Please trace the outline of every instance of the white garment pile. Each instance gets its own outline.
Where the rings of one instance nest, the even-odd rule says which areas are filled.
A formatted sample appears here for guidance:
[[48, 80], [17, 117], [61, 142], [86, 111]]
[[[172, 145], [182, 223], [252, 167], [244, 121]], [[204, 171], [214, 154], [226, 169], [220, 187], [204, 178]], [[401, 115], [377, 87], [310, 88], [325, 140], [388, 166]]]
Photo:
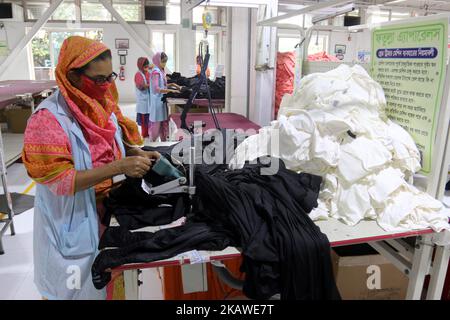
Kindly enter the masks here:
[[406, 182], [416, 172], [420, 169], [420, 154], [411, 136], [401, 127], [388, 119], [384, 113], [386, 102], [382, 87], [371, 78], [363, 68], [357, 65], [353, 67], [342, 65], [329, 72], [312, 74], [305, 77], [293, 95], [286, 95], [282, 101], [278, 120], [272, 122], [270, 126], [262, 128], [259, 134], [249, 137], [239, 145], [230, 164], [230, 168], [241, 168], [246, 161], [253, 161], [259, 157], [269, 155], [283, 159], [287, 168], [299, 172], [305, 172], [322, 176], [324, 180], [319, 197], [319, 206], [310, 214], [314, 220], [325, 219], [329, 216], [339, 219], [348, 225], [354, 225], [363, 219], [375, 219], [386, 231], [399, 231], [431, 227], [437, 231], [449, 228], [447, 211], [439, 201]]

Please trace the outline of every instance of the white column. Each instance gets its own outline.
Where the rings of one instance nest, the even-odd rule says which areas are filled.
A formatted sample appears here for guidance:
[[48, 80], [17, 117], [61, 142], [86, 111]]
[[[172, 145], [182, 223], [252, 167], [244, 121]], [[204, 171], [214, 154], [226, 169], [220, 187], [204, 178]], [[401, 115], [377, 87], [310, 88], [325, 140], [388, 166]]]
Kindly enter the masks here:
[[181, 1], [181, 25], [179, 35], [179, 60], [180, 64], [179, 65], [180, 73], [186, 77], [190, 72], [189, 67], [196, 64], [196, 56], [197, 48], [196, 50], [195, 31], [191, 29], [193, 24], [192, 19], [192, 11], [189, 11], [187, 5], [185, 1]]
[[[274, 114], [275, 84], [276, 49], [276, 28], [268, 27], [257, 27], [256, 69], [255, 94], [255, 101], [254, 106], [250, 106], [250, 120], [262, 126], [268, 125], [273, 118]], [[268, 19], [277, 15], [278, 9], [278, 0], [273, 0], [267, 5], [260, 6], [258, 14], [258, 20]]]
[[229, 110], [231, 112], [247, 116], [249, 93], [248, 87], [249, 81], [249, 71], [252, 67], [250, 64], [251, 56], [249, 55], [251, 46], [250, 42], [251, 36], [251, 30], [249, 27], [249, 22], [251, 17], [249, 8], [233, 8], [228, 12], [231, 12], [231, 17], [228, 17], [228, 21], [231, 26], [231, 30], [229, 36], [230, 40], [229, 44], [228, 52], [231, 57], [228, 61], [227, 70], [229, 70], [228, 75], [230, 77], [229, 84]]

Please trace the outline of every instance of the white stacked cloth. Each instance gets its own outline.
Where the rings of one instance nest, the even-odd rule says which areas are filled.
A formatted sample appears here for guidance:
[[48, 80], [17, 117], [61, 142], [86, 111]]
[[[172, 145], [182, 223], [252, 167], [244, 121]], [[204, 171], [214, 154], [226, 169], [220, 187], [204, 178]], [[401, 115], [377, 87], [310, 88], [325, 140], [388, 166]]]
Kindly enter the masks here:
[[259, 157], [269, 155], [281, 158], [288, 169], [322, 176], [324, 180], [319, 197], [319, 207], [310, 214], [313, 219], [325, 219], [329, 216], [339, 219], [350, 226], [356, 224], [363, 219], [376, 219], [381, 227], [389, 231], [407, 230], [430, 227], [437, 231], [449, 228], [447, 211], [440, 202], [407, 182], [420, 168], [420, 154], [410, 135], [401, 127], [385, 117], [386, 100], [381, 86], [371, 78], [363, 68], [357, 65], [353, 67], [342, 65], [332, 71], [308, 75], [302, 80], [301, 85], [292, 95], [285, 96], [282, 102], [278, 120], [272, 122], [270, 126], [262, 128], [258, 135], [251, 136], [239, 145], [229, 167], [236, 168], [242, 167], [245, 161], [253, 161]]

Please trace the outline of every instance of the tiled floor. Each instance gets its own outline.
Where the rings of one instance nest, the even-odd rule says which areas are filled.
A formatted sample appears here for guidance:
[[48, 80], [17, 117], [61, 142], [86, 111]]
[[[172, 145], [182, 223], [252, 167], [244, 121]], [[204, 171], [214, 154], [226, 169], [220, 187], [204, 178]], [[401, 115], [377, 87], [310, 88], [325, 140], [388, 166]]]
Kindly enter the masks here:
[[[32, 209], [14, 217], [14, 224], [16, 232], [16, 236], [11, 236], [8, 232], [3, 238], [3, 242], [5, 254], [0, 256], [0, 292], [0, 299], [42, 299], [33, 282], [33, 253], [32, 249], [33, 245], [33, 217], [34, 209]], [[10, 192], [24, 192], [31, 183], [31, 179], [27, 176], [24, 166], [17, 163], [8, 168], [8, 184]], [[27, 194], [35, 194], [35, 188], [32, 188]]]
[[135, 120], [136, 118], [136, 105], [133, 103], [129, 103], [123, 102], [125, 103], [120, 103], [119, 105], [123, 115], [131, 119]]

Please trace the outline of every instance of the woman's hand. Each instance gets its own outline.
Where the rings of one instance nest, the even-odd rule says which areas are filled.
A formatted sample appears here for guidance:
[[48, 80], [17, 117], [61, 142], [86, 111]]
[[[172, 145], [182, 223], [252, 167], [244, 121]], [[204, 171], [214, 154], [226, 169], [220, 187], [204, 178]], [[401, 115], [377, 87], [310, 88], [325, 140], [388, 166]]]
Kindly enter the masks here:
[[149, 157], [137, 156], [129, 156], [117, 161], [119, 168], [120, 172], [125, 175], [134, 178], [140, 178], [144, 176], [150, 169], [152, 165], [151, 161]]
[[159, 152], [153, 151], [146, 151], [139, 149], [140, 151], [139, 155], [143, 157], [149, 158], [152, 163], [153, 163], [157, 161], [160, 157], [161, 156]]
[[[141, 178], [149, 171], [152, 166], [152, 162], [151, 159], [159, 158], [159, 153], [155, 152], [146, 152], [136, 148], [131, 148], [129, 154], [128, 150], [126, 154], [130, 156], [90, 170], [81, 170], [76, 172], [75, 179], [75, 192], [81, 191], [94, 186], [101, 182], [121, 174], [134, 178]], [[140, 152], [135, 150], [140, 150]]]
[[176, 90], [180, 91], [182, 87], [176, 84], [176, 83], [172, 83], [167, 86], [169, 87], [167, 88]]
[[127, 156], [139, 156], [144, 157], [149, 159], [153, 162], [157, 161], [160, 157], [160, 153], [159, 153], [155, 151], [145, 151], [139, 148], [133, 147], [134, 148], [129, 148], [127, 151]]

